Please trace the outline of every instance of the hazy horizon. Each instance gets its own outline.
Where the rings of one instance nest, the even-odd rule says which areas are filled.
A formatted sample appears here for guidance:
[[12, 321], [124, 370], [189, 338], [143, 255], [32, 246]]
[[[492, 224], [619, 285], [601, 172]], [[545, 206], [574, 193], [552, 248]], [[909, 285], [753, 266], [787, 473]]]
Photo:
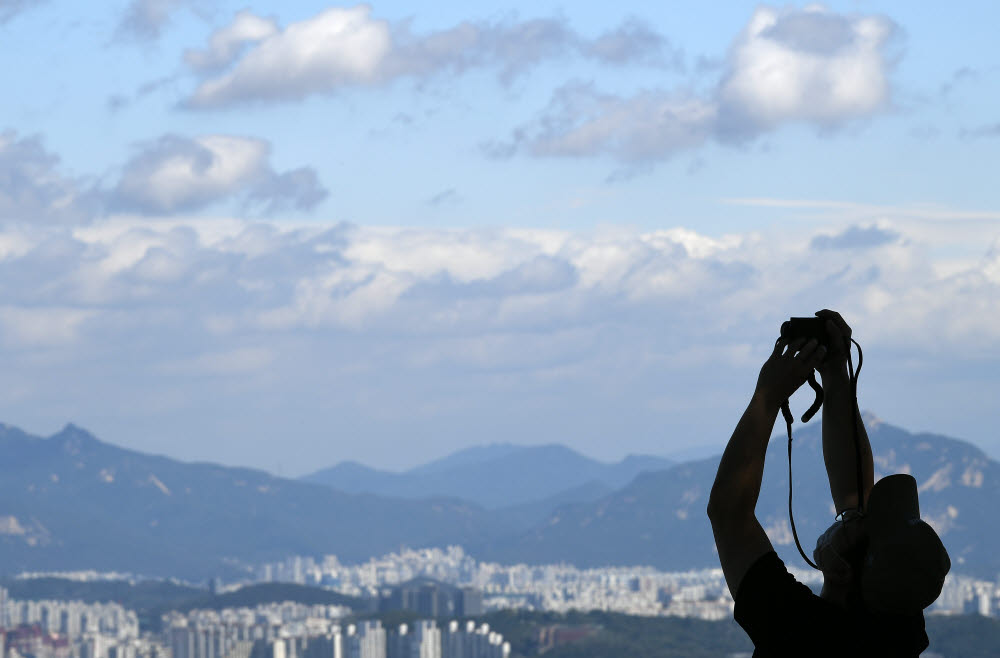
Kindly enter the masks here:
[[[716, 445], [699, 445], [670, 452], [625, 453], [615, 458], [602, 458], [577, 449], [564, 443], [540, 443], [536, 444], [505, 442], [496, 442], [467, 445], [456, 450], [430, 455], [426, 459], [401, 466], [384, 466], [377, 462], [368, 462], [352, 459], [346, 459], [324, 464], [317, 464], [304, 471], [295, 473], [287, 472], [281, 464], [281, 472], [276, 468], [264, 468], [229, 460], [187, 460], [163, 453], [152, 452], [148, 454], [163, 456], [183, 462], [206, 462], [228, 467], [244, 467], [255, 468], [279, 477], [297, 479], [346, 463], [353, 463], [384, 472], [400, 474], [470, 451], [500, 447], [511, 447], [524, 448], [554, 446], [565, 447], [589, 459], [606, 464], [616, 464], [630, 457], [656, 457], [665, 458], [678, 464], [720, 456], [725, 447], [728, 436]], [[53, 431], [35, 431], [0, 421], [4, 425], [15, 427], [32, 435], [44, 438], [51, 438], [71, 425], [92, 434], [100, 441], [128, 449], [135, 449], [127, 445], [116, 443], [94, 433], [86, 427], [70, 421]], [[924, 430], [904, 427], [880, 417], [871, 410], [862, 409], [862, 413], [866, 418], [873, 417], [881, 422], [898, 427], [913, 434], [928, 433]], [[804, 425], [798, 422], [793, 425], [793, 434], [798, 437], [805, 427], [819, 427], [821, 412], [810, 424]], [[785, 432], [783, 422], [776, 422], [770, 441], [784, 440]], [[987, 457], [995, 461], [1000, 461], [1000, 455], [987, 449], [983, 449]], [[963, 437], [937, 432], [929, 432], [952, 439], [968, 441]]]

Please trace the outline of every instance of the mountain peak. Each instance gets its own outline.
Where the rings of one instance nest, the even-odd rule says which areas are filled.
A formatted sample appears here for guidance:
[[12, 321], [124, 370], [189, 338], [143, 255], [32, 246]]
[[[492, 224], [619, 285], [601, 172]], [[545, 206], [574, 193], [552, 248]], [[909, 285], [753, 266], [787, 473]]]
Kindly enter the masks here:
[[78, 436], [82, 438], [86, 438], [92, 440], [97, 440], [92, 434], [85, 429], [76, 425], [71, 422], [67, 422], [65, 426], [51, 438], [70, 436]]
[[67, 423], [60, 431], [50, 437], [49, 440], [62, 445], [63, 449], [71, 453], [76, 453], [85, 447], [97, 445], [101, 442], [86, 430], [77, 426], [72, 423]]

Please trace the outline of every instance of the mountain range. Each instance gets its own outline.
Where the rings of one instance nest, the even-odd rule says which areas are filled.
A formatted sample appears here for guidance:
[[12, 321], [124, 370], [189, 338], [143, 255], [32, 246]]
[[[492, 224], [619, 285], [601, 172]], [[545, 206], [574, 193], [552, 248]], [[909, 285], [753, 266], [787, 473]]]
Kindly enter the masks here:
[[510, 444], [493, 444], [472, 447], [401, 473], [383, 471], [350, 461], [304, 476], [302, 480], [328, 486], [349, 493], [365, 493], [404, 498], [426, 498], [440, 496], [460, 498], [490, 509], [524, 505], [544, 500], [564, 502], [595, 499], [625, 485], [641, 472], [663, 470], [673, 465], [669, 459], [645, 455], [630, 455], [617, 463], [609, 464], [588, 458], [562, 445], [522, 446]]
[[[562, 505], [544, 522], [516, 538], [493, 544], [489, 556], [502, 562], [530, 556], [535, 563], [567, 559], [583, 567], [611, 564], [648, 564], [670, 570], [717, 566], [714, 542], [705, 511], [720, 457], [681, 464], [665, 471], [641, 474], [625, 487], [593, 503]], [[1000, 557], [996, 550], [1000, 537], [995, 508], [1000, 496], [1000, 465], [968, 442], [932, 434], [913, 434], [866, 414], [866, 425], [873, 448], [876, 478], [893, 473], [911, 473], [918, 482], [921, 516], [937, 530], [949, 551], [955, 572], [994, 580], [1000, 571]], [[796, 429], [793, 447], [794, 511], [797, 531], [804, 548], [810, 553], [817, 537], [833, 522], [834, 512], [823, 460], [820, 423]], [[782, 558], [791, 565], [808, 569], [795, 549], [787, 512], [788, 468], [785, 437], [776, 434], [769, 444], [757, 515]]]
[[[669, 570], [719, 566], [705, 510], [719, 457], [674, 464], [655, 458], [634, 458], [602, 465], [561, 446], [534, 447], [495, 445], [465, 451], [398, 475], [345, 463], [300, 480], [282, 479], [261, 471], [179, 461], [140, 453], [105, 443], [70, 424], [50, 438], [34, 437], [10, 426], [0, 426], [0, 572], [93, 569], [190, 578], [244, 574], [254, 564], [293, 555], [337, 554], [345, 562], [359, 561], [406, 546], [463, 545], [474, 557], [509, 562], [569, 562], [581, 566], [646, 564]], [[912, 472], [920, 487], [922, 517], [937, 528], [951, 554], [955, 571], [993, 579], [1000, 570], [993, 505], [1000, 499], [1000, 465], [971, 444], [939, 435], [911, 433], [867, 415], [878, 475]], [[822, 458], [819, 422], [796, 428], [794, 463], [796, 527], [807, 551], [833, 518]], [[775, 435], [770, 447], [757, 513], [783, 558], [799, 567], [786, 515], [788, 476], [783, 436]]]
[[237, 573], [262, 560], [280, 559], [290, 554], [336, 553], [346, 560], [360, 560], [406, 544], [472, 543], [495, 536], [498, 531], [482, 509], [459, 500], [439, 499], [416, 501], [343, 493], [323, 486], [275, 477], [262, 471], [200, 463], [185, 463], [163, 457], [147, 455], [101, 442], [80, 428], [70, 425], [49, 438], [34, 437], [10, 426], [0, 426], [0, 565], [3, 572], [81, 569], [113, 570], [160, 576], [205, 577]]

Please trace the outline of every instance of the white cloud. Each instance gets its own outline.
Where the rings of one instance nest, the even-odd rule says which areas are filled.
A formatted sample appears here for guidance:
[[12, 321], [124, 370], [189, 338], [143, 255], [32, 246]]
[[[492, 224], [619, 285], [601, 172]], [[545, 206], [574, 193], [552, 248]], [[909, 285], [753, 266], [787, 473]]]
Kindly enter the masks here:
[[[831, 303], [855, 304], [862, 323], [897, 311], [919, 296], [921, 322], [954, 331], [963, 326], [992, 335], [997, 331], [990, 318], [949, 311], [989, 296], [997, 282], [999, 248], [988, 249], [944, 275], [934, 268], [933, 247], [907, 233], [906, 225], [884, 220], [875, 233], [854, 224], [828, 225], [788, 235], [739, 234], [711, 237], [683, 227], [642, 233], [628, 230], [597, 233], [493, 229], [444, 230], [312, 225], [280, 228], [266, 223], [216, 222], [188, 226], [183, 219], [159, 222], [118, 220], [98, 223], [60, 237], [10, 229], [0, 235], [0, 244], [7, 245], [0, 263], [7, 284], [19, 288], [14, 300], [44, 300], [50, 307], [76, 306], [101, 318], [103, 306], [134, 303], [137, 299], [181, 313], [192, 328], [228, 316], [234, 332], [321, 330], [412, 332], [449, 335], [512, 331], [527, 326], [571, 326], [633, 314], [692, 313], [708, 324], [713, 316], [766, 317], [763, 307], [792, 307], [829, 285]], [[836, 240], [837, 249], [809, 249], [816, 240]], [[880, 333], [881, 319], [871, 329]], [[915, 333], [906, 340], [921, 341]]]
[[229, 66], [240, 53], [242, 48], [272, 36], [278, 32], [277, 24], [274, 20], [259, 17], [245, 10], [237, 13], [231, 24], [211, 34], [208, 48], [204, 50], [189, 50], [185, 52], [184, 58], [187, 64], [196, 70], [213, 70]]
[[460, 72], [473, 67], [495, 67], [504, 82], [545, 60], [574, 55], [614, 65], [637, 63], [660, 66], [678, 66], [680, 56], [669, 48], [664, 38], [644, 24], [634, 19], [591, 40], [572, 31], [564, 21], [555, 19], [513, 20], [477, 23], [467, 22], [426, 34], [413, 34], [407, 21], [394, 23], [374, 18], [368, 5], [360, 5], [350, 8], [330, 8], [313, 17], [277, 29], [273, 22], [245, 11], [238, 14], [232, 23], [212, 34], [207, 49], [187, 52], [186, 61], [197, 73], [232, 65], [228, 70], [203, 79], [187, 102], [190, 106], [203, 108], [242, 103], [297, 100], [312, 94], [332, 93], [347, 87], [389, 84], [402, 78], [420, 79], [446, 72]]
[[249, 201], [264, 205], [268, 212], [287, 206], [308, 210], [327, 196], [312, 169], [304, 168], [278, 174], [269, 166], [270, 145], [262, 140], [239, 136], [211, 135], [188, 138], [168, 134], [158, 140], [144, 145], [123, 168], [122, 176], [114, 189], [109, 192], [109, 205], [116, 210], [133, 210], [153, 214], [193, 210], [241, 194]]
[[730, 58], [729, 69], [722, 82], [719, 97], [724, 110], [746, 118], [759, 130], [782, 122], [800, 120], [834, 124], [852, 118], [867, 116], [884, 108], [889, 101], [888, 64], [884, 48], [893, 31], [893, 23], [879, 16], [846, 17], [815, 6], [799, 11], [780, 11], [765, 7], [759, 8], [734, 46]]
[[248, 180], [258, 177], [264, 170], [268, 149], [264, 141], [246, 138], [217, 136], [200, 137], [190, 140], [167, 136], [126, 164], [125, 172], [116, 189], [116, 195], [124, 205], [133, 205], [161, 212], [168, 212], [199, 207], [211, 201], [228, 195]]
[[190, 100], [193, 106], [209, 106], [271, 97], [300, 98], [316, 90], [326, 91], [344, 84], [368, 83], [375, 80], [391, 47], [388, 23], [370, 18], [370, 7], [359, 6], [351, 9], [334, 8], [328, 9], [311, 19], [291, 24], [281, 32], [266, 36], [238, 62], [233, 70], [219, 77], [203, 82]]
[[[247, 215], [269, 215], [285, 211], [310, 211], [325, 199], [328, 193], [312, 167], [303, 167], [277, 172], [270, 166], [271, 146], [267, 141], [248, 137], [224, 135], [204, 135], [192, 138], [169, 134], [139, 145], [131, 158], [122, 167], [118, 181], [111, 188], [61, 171], [59, 157], [45, 149], [40, 137], [21, 137], [12, 131], [0, 132], [0, 223], [29, 224], [38, 227], [81, 226], [112, 213], [133, 212], [149, 215], [161, 215], [202, 209], [223, 201], [235, 202]], [[0, 250], [7, 248], [0, 240]]]
[[631, 165], [642, 165], [668, 158], [680, 151], [696, 148], [713, 139], [723, 142], [741, 141], [792, 122], [807, 122], [824, 129], [880, 113], [890, 105], [890, 61], [886, 46], [896, 29], [891, 21], [881, 16], [844, 16], [815, 5], [802, 10], [759, 8], [736, 40], [715, 87], [705, 92], [690, 88], [646, 89], [627, 96], [601, 93], [590, 84], [571, 84], [556, 90], [540, 118], [518, 127], [507, 141], [488, 143], [486, 153], [505, 157], [522, 151], [535, 156], [589, 157], [604, 155]]

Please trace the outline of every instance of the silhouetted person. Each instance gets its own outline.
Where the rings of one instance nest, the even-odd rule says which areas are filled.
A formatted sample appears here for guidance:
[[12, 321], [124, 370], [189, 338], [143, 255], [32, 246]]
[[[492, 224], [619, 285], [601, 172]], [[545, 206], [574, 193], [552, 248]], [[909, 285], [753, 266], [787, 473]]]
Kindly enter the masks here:
[[[891, 475], [874, 484], [871, 447], [851, 387], [846, 350], [852, 330], [837, 312], [826, 310], [815, 313], [826, 320], [829, 350], [813, 339], [779, 340], [760, 372], [755, 391], [724, 452], [707, 507], [724, 575], [735, 602], [735, 618], [755, 643], [754, 658], [778, 656], [918, 656], [928, 645], [922, 610], [938, 597], [951, 562], [938, 536], [919, 517], [916, 482], [910, 475]], [[834, 524], [819, 538], [813, 557], [825, 576], [820, 596], [793, 578], [779, 559], [754, 512], [762, 480], [766, 449], [780, 406], [806, 381], [815, 368], [821, 374], [824, 393], [822, 436], [824, 459], [837, 516]], [[857, 456], [861, 455], [862, 498], [859, 502]], [[856, 426], [858, 446], [856, 453], [852, 424]]]

